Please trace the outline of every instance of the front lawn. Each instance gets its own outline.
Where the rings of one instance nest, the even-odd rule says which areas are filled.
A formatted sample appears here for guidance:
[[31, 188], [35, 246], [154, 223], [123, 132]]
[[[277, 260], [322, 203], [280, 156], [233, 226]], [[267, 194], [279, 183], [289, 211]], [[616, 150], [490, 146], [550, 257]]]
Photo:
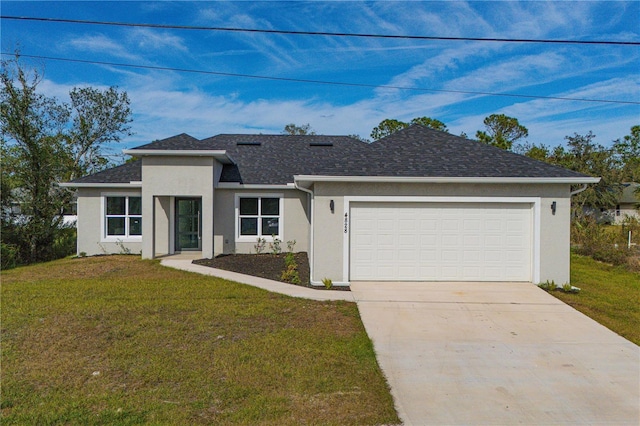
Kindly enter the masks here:
[[198, 424], [294, 425], [303, 424], [365, 425], [399, 423], [387, 385], [375, 359], [372, 345], [360, 320], [356, 304], [344, 302], [317, 302], [286, 297], [224, 280], [165, 268], [154, 261], [144, 261], [132, 256], [109, 256], [79, 259], [68, 259], [2, 272], [2, 424]]
[[594, 260], [589, 257], [572, 254], [571, 260], [571, 284], [582, 289], [578, 294], [564, 293], [555, 290], [552, 294], [598, 322], [636, 344], [640, 345], [640, 274], [628, 271], [622, 267], [614, 267]]

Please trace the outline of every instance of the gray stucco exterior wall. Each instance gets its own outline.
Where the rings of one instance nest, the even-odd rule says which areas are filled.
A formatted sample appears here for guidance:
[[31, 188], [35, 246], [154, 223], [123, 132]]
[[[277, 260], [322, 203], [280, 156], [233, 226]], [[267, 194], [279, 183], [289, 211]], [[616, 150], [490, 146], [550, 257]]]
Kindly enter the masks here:
[[106, 240], [104, 237], [104, 228], [101, 226], [104, 215], [103, 197], [110, 195], [118, 195], [141, 196], [141, 189], [103, 188], [78, 188], [78, 195], [77, 240], [77, 254], [83, 254], [90, 255], [113, 254], [124, 253], [129, 251], [133, 254], [137, 254], [141, 253], [142, 245], [142, 239], [138, 237], [138, 241], [125, 241], [121, 239], [113, 238]]
[[249, 241], [236, 241], [236, 212], [235, 207], [237, 195], [248, 196], [256, 196], [275, 195], [283, 197], [282, 225], [282, 250], [286, 250], [288, 241], [295, 241], [295, 252], [309, 252], [310, 221], [309, 216], [307, 194], [301, 191], [290, 189], [258, 190], [245, 189], [217, 189], [214, 204], [214, 254], [247, 253], [255, 253], [255, 246], [257, 239]]

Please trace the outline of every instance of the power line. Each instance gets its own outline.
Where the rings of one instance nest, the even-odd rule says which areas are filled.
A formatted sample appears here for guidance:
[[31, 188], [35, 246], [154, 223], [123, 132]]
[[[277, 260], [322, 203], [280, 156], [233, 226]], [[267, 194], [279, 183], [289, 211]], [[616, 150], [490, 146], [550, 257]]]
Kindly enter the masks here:
[[408, 35], [374, 34], [358, 33], [281, 30], [248, 28], [224, 27], [193, 26], [160, 24], [116, 22], [37, 17], [8, 16], [2, 15], [0, 19], [62, 23], [131, 27], [140, 27], [149, 28], [206, 31], [237, 32], [294, 35], [366, 38], [397, 39], [408, 40], [467, 41], [490, 42], [521, 43], [566, 44], [640, 46], [640, 42], [634, 41], [588, 40], [532, 39], [461, 37], [428, 36]]
[[405, 86], [383, 85], [306, 79], [302, 79], [257, 75], [180, 68], [146, 65], [131, 64], [101, 61], [66, 58], [55, 57], [36, 55], [19, 54], [7, 52], [0, 52], [3, 55], [24, 57], [27, 58], [99, 65], [178, 72], [221, 76], [228, 77], [246, 78], [309, 84], [316, 84], [342, 86], [381, 89], [389, 89], [428, 92], [451, 93], [473, 95], [506, 97], [536, 99], [571, 101], [618, 104], [640, 105], [640, 102], [632, 101], [579, 98], [546, 96], [519, 94], [513, 94], [489, 92], [455, 90], [435, 89]]

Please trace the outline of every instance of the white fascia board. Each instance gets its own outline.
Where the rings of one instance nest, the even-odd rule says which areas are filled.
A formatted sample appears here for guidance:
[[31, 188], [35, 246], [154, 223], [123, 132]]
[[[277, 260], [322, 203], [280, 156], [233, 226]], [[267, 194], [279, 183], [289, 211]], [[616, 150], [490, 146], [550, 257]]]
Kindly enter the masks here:
[[532, 184], [536, 183], [551, 184], [579, 184], [596, 183], [600, 181], [600, 178], [586, 177], [483, 177], [408, 177], [386, 176], [325, 176], [303, 175], [295, 175], [293, 180], [297, 183], [304, 182], [356, 182], [361, 183], [372, 182], [407, 183], [523, 183]]
[[127, 183], [79, 183], [67, 182], [58, 184], [60, 187], [79, 188], [138, 188], [142, 187], [142, 182], [138, 181], [134, 181]]
[[281, 184], [277, 185], [261, 184], [244, 184], [229, 182], [221, 182], [217, 184], [217, 188], [222, 189], [238, 189], [257, 190], [261, 189], [270, 190], [279, 190], [296, 189], [293, 183]]
[[124, 149], [122, 152], [126, 155], [137, 157], [148, 156], [169, 156], [180, 157], [184, 156], [191, 157], [213, 157], [222, 163], [233, 164], [236, 162], [227, 154], [226, 150], [166, 150], [144, 149]]

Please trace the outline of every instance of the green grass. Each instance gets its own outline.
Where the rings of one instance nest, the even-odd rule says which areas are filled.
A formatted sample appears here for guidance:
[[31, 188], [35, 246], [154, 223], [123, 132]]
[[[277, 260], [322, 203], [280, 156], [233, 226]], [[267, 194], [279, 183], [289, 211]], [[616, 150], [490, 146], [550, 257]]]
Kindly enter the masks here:
[[387, 385], [375, 359], [372, 345], [360, 320], [356, 304], [343, 302], [317, 302], [286, 297], [224, 280], [168, 269], [153, 261], [143, 261], [130, 255], [63, 260], [2, 272], [2, 424], [206, 424], [295, 425], [300, 424], [355, 425], [399, 423]]
[[640, 346], [640, 274], [628, 271], [622, 267], [616, 267], [598, 262], [588, 257], [573, 254], [571, 258], [571, 284], [582, 289], [578, 294], [563, 293], [558, 291], [550, 293], [615, 332]]

